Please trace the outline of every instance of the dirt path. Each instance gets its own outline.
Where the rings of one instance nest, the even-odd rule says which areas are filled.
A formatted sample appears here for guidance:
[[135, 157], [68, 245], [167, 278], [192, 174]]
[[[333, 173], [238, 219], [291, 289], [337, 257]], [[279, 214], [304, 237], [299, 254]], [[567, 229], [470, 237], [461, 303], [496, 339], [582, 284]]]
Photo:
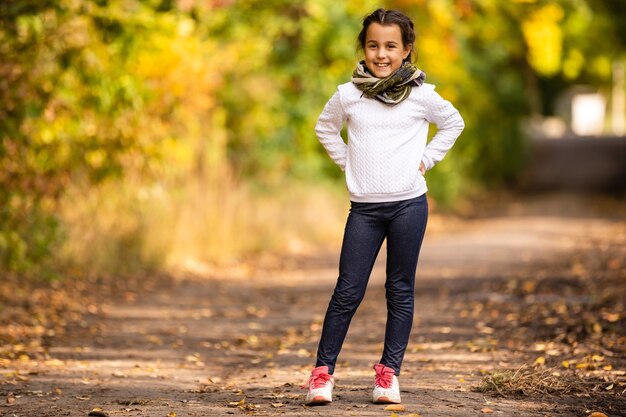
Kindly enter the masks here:
[[[324, 407], [303, 407], [303, 392], [299, 387], [312, 367], [322, 319], [336, 278], [337, 250], [280, 262], [280, 267], [255, 268], [219, 277], [186, 276], [147, 290], [132, 290], [109, 299], [103, 295], [84, 318], [69, 323], [66, 337], [49, 339], [46, 356], [36, 360], [4, 362], [1, 394], [8, 399], [0, 408], [1, 416], [84, 416], [99, 407], [110, 416], [220, 416], [250, 414], [273, 416], [390, 416], [383, 406], [370, 404], [372, 367], [381, 353], [385, 318], [383, 255], [375, 268], [365, 300], [354, 319], [337, 367], [336, 401]], [[592, 210], [563, 217], [554, 217], [544, 202], [544, 209], [457, 223], [448, 229], [441, 219], [433, 218], [434, 231], [426, 240], [417, 274], [415, 325], [400, 381], [406, 411], [396, 413], [400, 416], [467, 416], [489, 414], [504, 416], [583, 416], [592, 411], [603, 411], [610, 416], [626, 416], [624, 373], [626, 366], [624, 299], [626, 279], [626, 217], [614, 214], [598, 216]], [[517, 368], [529, 363], [538, 369], [561, 369], [564, 378], [575, 367], [577, 374], [597, 383], [592, 388], [553, 395], [497, 396], [474, 391], [489, 372]]]

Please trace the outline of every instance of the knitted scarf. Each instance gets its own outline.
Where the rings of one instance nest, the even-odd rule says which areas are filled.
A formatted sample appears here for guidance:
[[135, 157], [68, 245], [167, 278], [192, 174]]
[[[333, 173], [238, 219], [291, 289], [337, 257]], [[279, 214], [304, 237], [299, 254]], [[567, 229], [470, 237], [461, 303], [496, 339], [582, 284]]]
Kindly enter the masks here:
[[367, 68], [364, 61], [360, 61], [357, 65], [352, 75], [352, 81], [359, 90], [363, 91], [364, 96], [377, 99], [387, 104], [394, 105], [399, 103], [406, 99], [410, 94], [412, 86], [421, 86], [425, 79], [425, 73], [407, 61], [396, 71], [390, 75], [382, 79], [374, 76]]

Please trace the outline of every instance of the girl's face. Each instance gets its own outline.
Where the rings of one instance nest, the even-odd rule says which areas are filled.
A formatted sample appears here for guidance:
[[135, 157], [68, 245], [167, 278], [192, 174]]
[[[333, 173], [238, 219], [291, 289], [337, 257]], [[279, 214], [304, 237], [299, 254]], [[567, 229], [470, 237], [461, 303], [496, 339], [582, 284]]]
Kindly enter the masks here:
[[383, 78], [388, 76], [400, 68], [404, 60], [411, 52], [412, 45], [403, 45], [401, 30], [398, 24], [384, 25], [374, 22], [369, 25], [366, 32], [366, 38], [364, 51], [367, 68], [378, 78]]

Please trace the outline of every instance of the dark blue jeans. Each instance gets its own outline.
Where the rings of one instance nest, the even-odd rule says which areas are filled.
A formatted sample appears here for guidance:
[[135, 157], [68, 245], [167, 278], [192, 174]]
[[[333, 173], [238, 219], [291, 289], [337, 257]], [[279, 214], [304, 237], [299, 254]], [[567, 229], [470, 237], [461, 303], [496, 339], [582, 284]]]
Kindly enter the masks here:
[[417, 263], [428, 217], [428, 206], [425, 194], [416, 198], [396, 202], [374, 203], [352, 203], [345, 230], [341, 253], [338, 280], [326, 313], [321, 338], [318, 349], [316, 366], [328, 365], [331, 375], [352, 319], [364, 296], [368, 281], [378, 253], [385, 238], [387, 239], [386, 289], [387, 309], [387, 319], [383, 354], [380, 363], [392, 368], [399, 376], [401, 366], [411, 331], [414, 311], [414, 286]]

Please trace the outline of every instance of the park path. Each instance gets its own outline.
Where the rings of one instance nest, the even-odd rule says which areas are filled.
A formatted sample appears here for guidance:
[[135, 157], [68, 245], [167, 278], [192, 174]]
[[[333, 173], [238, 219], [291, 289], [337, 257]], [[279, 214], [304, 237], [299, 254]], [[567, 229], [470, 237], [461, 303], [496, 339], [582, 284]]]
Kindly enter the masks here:
[[[130, 288], [121, 294], [100, 297], [84, 318], [68, 324], [67, 337], [50, 340], [47, 360], [25, 362], [17, 372], [24, 377], [0, 386], [5, 396], [10, 391], [15, 399], [0, 408], [0, 416], [87, 416], [90, 411], [101, 409], [109, 416], [221, 416], [250, 414], [268, 416], [390, 416], [392, 412], [369, 402], [373, 365], [381, 354], [385, 317], [384, 286], [384, 252], [375, 267], [365, 300], [356, 314], [337, 367], [335, 401], [323, 407], [304, 407], [301, 385], [312, 367], [323, 315], [336, 279], [337, 248], [284, 259], [269, 258], [262, 264], [209, 276], [188, 273], [171, 280], [158, 280], [143, 289]], [[540, 278], [581, 278], [580, 269], [594, 267], [586, 261], [608, 251], [626, 256], [626, 218], [620, 208], [597, 212], [576, 199], [577, 210], [552, 207], [549, 199], [516, 205], [496, 215], [461, 221], [433, 215], [417, 272], [415, 325], [400, 381], [406, 411], [396, 412], [400, 416], [467, 416], [489, 414], [504, 416], [583, 416], [602, 407], [610, 415], [623, 415], [614, 404], [624, 404], [623, 397], [599, 401], [587, 395], [498, 397], [473, 391], [486, 373], [499, 369], [515, 369], [546, 354], [539, 335], [528, 334], [526, 343], [515, 340], [514, 321], [508, 325], [496, 307], [520, 301], [510, 295], [512, 287], [530, 291]], [[623, 375], [624, 357], [607, 358], [615, 375]], [[620, 275], [626, 270], [626, 264], [618, 264]], [[570, 291], [562, 297], [578, 297]]]

